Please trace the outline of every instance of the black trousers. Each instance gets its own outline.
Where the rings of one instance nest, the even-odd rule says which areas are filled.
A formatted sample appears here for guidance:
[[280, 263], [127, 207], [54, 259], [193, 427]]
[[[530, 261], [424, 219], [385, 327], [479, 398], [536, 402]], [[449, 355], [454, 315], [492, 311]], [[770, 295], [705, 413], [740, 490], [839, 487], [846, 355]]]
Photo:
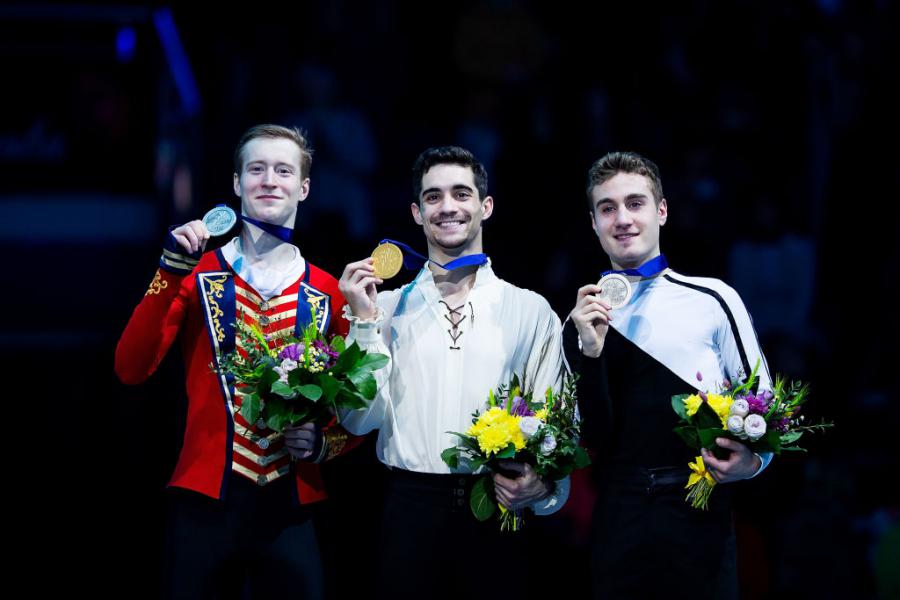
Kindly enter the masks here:
[[522, 566], [533, 562], [536, 556], [527, 554], [529, 536], [527, 523], [519, 532], [501, 532], [496, 518], [481, 523], [474, 518], [469, 507], [469, 492], [475, 479], [471, 476], [422, 474], [393, 469], [388, 476], [381, 536], [381, 552], [378, 572], [377, 597], [386, 600], [437, 598], [491, 599], [523, 597], [527, 573]]
[[655, 598], [728, 599], [737, 597], [736, 548], [728, 489], [722, 485], [713, 491], [708, 512], [694, 509], [685, 500], [688, 472], [685, 468], [643, 469], [614, 470], [600, 482], [592, 527], [592, 560], [593, 596], [598, 599], [631, 598]]
[[163, 598], [299, 598], [319, 600], [324, 597], [323, 569], [312, 516], [315, 507], [300, 506], [296, 498], [294, 476], [287, 475], [262, 488], [232, 472], [225, 500], [213, 499], [198, 493], [178, 488], [170, 488], [163, 582]]

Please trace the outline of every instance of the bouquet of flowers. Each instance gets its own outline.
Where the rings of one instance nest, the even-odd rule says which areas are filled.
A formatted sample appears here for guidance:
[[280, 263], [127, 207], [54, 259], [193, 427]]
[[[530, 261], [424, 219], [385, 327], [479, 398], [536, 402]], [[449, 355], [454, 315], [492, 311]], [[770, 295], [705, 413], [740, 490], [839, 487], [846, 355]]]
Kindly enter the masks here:
[[237, 325], [238, 346], [246, 352], [246, 356], [236, 350], [222, 357], [218, 366], [212, 365], [214, 371], [225, 376], [244, 391], [240, 414], [250, 424], [262, 419], [270, 429], [280, 432], [287, 426], [305, 422], [327, 423], [338, 414], [337, 408], [361, 408], [374, 398], [377, 388], [372, 372], [386, 365], [389, 358], [382, 354], [365, 352], [354, 342], [347, 346], [342, 336], [334, 336], [329, 340], [318, 330], [314, 314], [310, 324], [305, 328], [300, 338], [289, 335], [266, 336], [257, 328], [239, 319]]
[[[822, 431], [834, 425], [832, 423], [806, 424], [805, 417], [800, 414], [802, 405], [808, 400], [808, 385], [797, 382], [789, 382], [777, 375], [773, 391], [752, 392], [759, 366], [758, 361], [749, 378], [742, 384], [737, 381], [725, 381], [719, 393], [684, 394], [673, 396], [671, 400], [672, 407], [682, 422], [674, 430], [690, 447], [698, 451], [703, 447], [718, 455], [721, 449], [715, 443], [716, 437], [725, 437], [742, 442], [754, 452], [768, 452], [779, 454], [783, 451], [805, 451], [796, 444], [805, 432]], [[695, 461], [688, 464], [691, 471], [686, 487], [689, 491], [686, 497], [693, 507], [705, 510], [716, 482], [706, 469], [702, 456], [697, 456]]]
[[[528, 463], [541, 478], [554, 481], [564, 478], [574, 470], [588, 465], [590, 461], [585, 450], [578, 445], [579, 424], [576, 419], [575, 376], [566, 376], [561, 394], [555, 394], [548, 388], [543, 398], [534, 399], [530, 390], [526, 392], [515, 374], [510, 383], [489, 391], [487, 407], [483, 411], [472, 414], [472, 425], [465, 433], [449, 432], [459, 438], [458, 444], [441, 452], [442, 459], [452, 469], [476, 470], [483, 466], [489, 470], [503, 472], [498, 463], [501, 459]], [[470, 507], [475, 517], [482, 521], [489, 519], [499, 507], [501, 530], [519, 530], [523, 517], [516, 511], [509, 511], [496, 501], [491, 473], [484, 473], [473, 485], [470, 497]]]

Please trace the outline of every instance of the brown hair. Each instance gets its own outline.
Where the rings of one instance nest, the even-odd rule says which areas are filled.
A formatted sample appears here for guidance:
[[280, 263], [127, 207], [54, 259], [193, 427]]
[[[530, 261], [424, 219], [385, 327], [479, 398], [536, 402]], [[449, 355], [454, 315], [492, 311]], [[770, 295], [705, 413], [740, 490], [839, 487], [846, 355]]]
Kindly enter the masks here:
[[652, 161], [636, 153], [630, 152], [610, 152], [594, 162], [588, 172], [587, 193], [589, 204], [593, 211], [592, 191], [595, 186], [601, 185], [619, 173], [627, 173], [641, 175], [648, 179], [657, 207], [663, 198], [662, 185], [658, 167]]
[[301, 151], [301, 178], [309, 177], [312, 158], [312, 149], [303, 133], [296, 127], [286, 127], [274, 124], [264, 124], [251, 127], [242, 135], [234, 153], [234, 161], [235, 173], [241, 174], [243, 167], [243, 150], [249, 142], [258, 138], [283, 138], [295, 142]]

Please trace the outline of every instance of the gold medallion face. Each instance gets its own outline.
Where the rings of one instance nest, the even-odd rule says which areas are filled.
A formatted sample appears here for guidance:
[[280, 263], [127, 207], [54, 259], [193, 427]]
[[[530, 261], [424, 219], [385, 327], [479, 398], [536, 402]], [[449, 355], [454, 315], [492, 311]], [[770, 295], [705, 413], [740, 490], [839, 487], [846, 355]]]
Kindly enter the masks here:
[[402, 253], [399, 247], [391, 243], [381, 243], [373, 252], [372, 257], [374, 260], [374, 270], [375, 276], [381, 279], [388, 279], [394, 276], [399, 272], [402, 265], [403, 257]]

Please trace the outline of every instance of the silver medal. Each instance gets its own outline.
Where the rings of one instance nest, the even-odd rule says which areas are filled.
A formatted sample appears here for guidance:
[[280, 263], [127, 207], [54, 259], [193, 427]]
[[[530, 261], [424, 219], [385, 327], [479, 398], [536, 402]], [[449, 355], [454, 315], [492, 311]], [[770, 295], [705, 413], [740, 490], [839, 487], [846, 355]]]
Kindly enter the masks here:
[[632, 288], [630, 283], [626, 277], [620, 274], [613, 273], [602, 277], [598, 283], [601, 290], [598, 295], [599, 299], [609, 305], [613, 310], [621, 307], [628, 303], [632, 294]]
[[224, 205], [220, 205], [215, 207], [206, 213], [202, 220], [211, 236], [219, 236], [225, 234], [234, 226], [237, 221], [236, 213], [230, 208]]

